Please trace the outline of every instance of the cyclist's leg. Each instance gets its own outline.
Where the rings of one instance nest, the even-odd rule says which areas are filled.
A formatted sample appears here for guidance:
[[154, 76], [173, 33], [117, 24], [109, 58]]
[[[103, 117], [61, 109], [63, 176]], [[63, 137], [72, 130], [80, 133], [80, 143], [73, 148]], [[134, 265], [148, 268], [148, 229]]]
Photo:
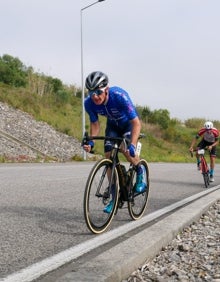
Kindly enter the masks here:
[[214, 170], [215, 166], [216, 154], [216, 146], [215, 146], [213, 147], [212, 148], [212, 149], [210, 153], [210, 181], [213, 182], [214, 180]]
[[[113, 124], [108, 120], [107, 120], [105, 132], [105, 136], [114, 137], [122, 137], [122, 136], [118, 131], [115, 125]], [[106, 158], [110, 158], [111, 153], [113, 144], [113, 142], [109, 140], [105, 140], [104, 145], [104, 150], [105, 156]]]
[[[145, 180], [144, 182], [145, 168], [140, 162], [140, 159], [138, 155], [136, 155], [133, 159], [126, 150], [125, 152], [124, 150], [124, 154], [128, 162], [129, 162], [135, 165], [136, 167], [137, 172], [136, 175], [136, 192], [140, 193], [145, 191], [147, 187], [147, 184]], [[131, 132], [126, 132], [123, 136], [129, 138], [130, 140]]]

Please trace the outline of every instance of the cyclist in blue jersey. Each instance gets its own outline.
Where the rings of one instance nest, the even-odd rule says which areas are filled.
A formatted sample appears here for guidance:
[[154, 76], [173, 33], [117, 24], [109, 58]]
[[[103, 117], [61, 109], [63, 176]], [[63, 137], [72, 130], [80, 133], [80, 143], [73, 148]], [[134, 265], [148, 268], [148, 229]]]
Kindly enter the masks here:
[[[88, 75], [86, 79], [85, 85], [89, 92], [87, 97], [84, 102], [85, 109], [89, 116], [90, 122], [90, 136], [97, 136], [100, 130], [99, 115], [107, 117], [105, 133], [105, 136], [114, 137], [126, 137], [130, 138], [130, 144], [127, 151], [123, 152], [127, 160], [137, 166], [136, 191], [140, 193], [146, 191], [146, 184], [143, 179], [143, 167], [138, 166], [139, 158], [136, 153], [136, 147], [141, 128], [141, 123], [136, 110], [127, 92], [121, 88], [116, 86], [112, 87], [109, 87], [109, 81], [107, 75], [99, 71], [95, 71]], [[106, 140], [104, 145], [105, 157], [109, 159], [112, 148], [112, 141]], [[90, 152], [94, 146], [94, 142], [92, 139], [88, 144], [83, 147], [86, 152]], [[111, 212], [113, 205], [113, 201], [112, 201], [102, 210], [107, 213]], [[112, 196], [114, 199], [114, 191], [112, 191]]]

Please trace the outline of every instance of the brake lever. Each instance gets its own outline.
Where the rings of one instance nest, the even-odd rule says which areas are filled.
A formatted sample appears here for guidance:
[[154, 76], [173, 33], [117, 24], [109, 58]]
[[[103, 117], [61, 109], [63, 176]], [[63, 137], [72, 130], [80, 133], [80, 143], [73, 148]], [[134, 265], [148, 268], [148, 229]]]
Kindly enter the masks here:
[[84, 135], [83, 140], [82, 138], [81, 146], [87, 145], [87, 144], [89, 140], [88, 136], [88, 132], [85, 132]]

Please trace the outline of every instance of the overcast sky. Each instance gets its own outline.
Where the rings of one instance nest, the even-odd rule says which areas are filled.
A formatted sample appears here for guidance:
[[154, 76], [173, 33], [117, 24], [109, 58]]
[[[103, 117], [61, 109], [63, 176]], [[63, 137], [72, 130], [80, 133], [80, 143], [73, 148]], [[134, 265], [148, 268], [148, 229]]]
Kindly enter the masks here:
[[[136, 105], [147, 106], [152, 110], [157, 109], [166, 109], [170, 112], [171, 118], [177, 118], [183, 120], [196, 117], [214, 120], [220, 120], [220, 18], [220, 0], [105, 0], [86, 9], [82, 12], [83, 26], [83, 45], [84, 79], [91, 71], [100, 70], [108, 74], [111, 86], [117, 85], [127, 90]], [[81, 88], [81, 72], [80, 9], [96, 1], [78, 0], [1, 0], [0, 21], [1, 30], [0, 35], [0, 56], [7, 54], [17, 57], [27, 66], [32, 66], [34, 70], [60, 79], [67, 84], [74, 84]]]

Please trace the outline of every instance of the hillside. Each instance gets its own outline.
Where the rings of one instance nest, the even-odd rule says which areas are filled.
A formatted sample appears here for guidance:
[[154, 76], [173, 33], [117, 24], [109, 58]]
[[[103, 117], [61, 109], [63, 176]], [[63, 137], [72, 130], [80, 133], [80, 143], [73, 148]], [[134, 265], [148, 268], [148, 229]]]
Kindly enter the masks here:
[[[59, 79], [34, 72], [33, 67], [26, 67], [20, 60], [9, 55], [3, 55], [0, 59], [0, 152], [0, 162], [9, 161], [32, 161], [51, 160], [60, 161], [81, 160], [82, 154], [80, 144], [82, 136], [82, 90], [75, 85], [66, 86]], [[150, 162], [190, 162], [194, 161], [190, 156], [188, 150], [190, 144], [198, 129], [203, 126], [205, 120], [201, 118], [192, 118], [183, 122], [175, 118], [171, 118], [168, 110], [160, 108], [152, 111], [147, 105], [136, 106], [142, 123], [142, 132], [147, 136], [142, 141], [142, 151], [141, 156]], [[103, 142], [96, 142], [95, 149], [95, 153], [99, 155], [103, 153]], [[105, 134], [104, 133], [106, 118], [100, 118], [101, 126], [101, 135]], [[220, 129], [220, 121], [213, 121], [216, 128]], [[86, 117], [86, 131], [89, 127], [89, 122], [87, 114]]]
[[38, 122], [30, 115], [19, 110], [13, 108], [4, 103], [0, 103], [0, 155], [3, 161], [16, 161], [20, 162], [25, 161], [40, 161], [44, 160], [65, 161], [69, 161], [82, 155], [82, 152], [80, 142], [74, 138], [57, 131], [45, 122]]
[[[60, 161], [62, 162], [76, 160], [82, 160], [81, 137], [81, 125], [79, 121], [82, 118], [79, 116], [81, 104], [74, 104], [74, 110], [69, 110], [70, 107], [63, 107], [61, 111], [52, 106], [43, 108], [39, 112], [44, 114], [44, 116], [39, 117], [38, 111], [34, 111], [37, 101], [32, 105], [31, 103], [26, 106], [29, 111], [29, 113], [9, 105], [8, 103], [0, 102], [0, 162], [28, 162], [51, 161]], [[147, 136], [142, 141], [142, 157], [146, 159], [150, 162], [191, 162], [195, 160], [189, 156], [188, 148], [192, 138], [195, 134], [196, 128], [188, 128], [183, 124], [177, 122], [173, 123], [171, 119], [171, 125], [165, 130], [160, 127], [160, 125], [142, 121], [142, 131]], [[99, 155], [103, 153], [103, 142], [97, 142], [95, 148], [95, 153]], [[105, 119], [101, 119], [102, 129], [105, 129]], [[13, 102], [18, 98], [9, 90], [10, 95], [14, 97]], [[25, 101], [24, 97], [20, 96], [20, 102]], [[94, 158], [94, 155], [88, 155], [89, 159]], [[194, 122], [199, 123], [196, 118]], [[23, 104], [20, 108], [24, 108]], [[68, 131], [68, 134], [63, 133]]]
[[[80, 142], [78, 139], [56, 130], [46, 122], [38, 121], [31, 115], [18, 109], [16, 109], [6, 103], [0, 102], [0, 162], [28, 162], [51, 161], [61, 161], [82, 160], [82, 151]], [[186, 149], [183, 150], [184, 145], [173, 144], [164, 140], [163, 141], [161, 129], [157, 126], [148, 124], [143, 124], [142, 131], [146, 133], [147, 138], [142, 140], [143, 146], [142, 156], [150, 161], [191, 161]], [[96, 146], [96, 153], [100, 154], [102, 151], [102, 143]]]

